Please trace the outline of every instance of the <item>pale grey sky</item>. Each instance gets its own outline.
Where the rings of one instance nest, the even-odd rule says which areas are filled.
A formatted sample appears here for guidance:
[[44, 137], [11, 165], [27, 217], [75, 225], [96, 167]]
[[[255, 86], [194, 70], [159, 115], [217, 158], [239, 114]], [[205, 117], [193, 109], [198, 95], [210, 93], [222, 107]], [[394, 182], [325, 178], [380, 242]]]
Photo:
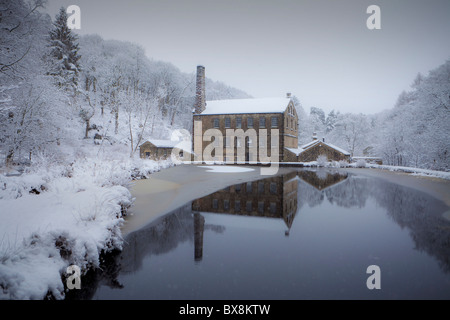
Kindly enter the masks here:
[[[450, 58], [450, 0], [166, 0], [48, 0], [47, 10], [53, 18], [61, 6], [78, 5], [81, 10], [81, 29], [78, 34], [98, 34], [106, 39], [126, 40], [143, 45], [149, 58], [171, 62], [183, 72], [194, 73], [198, 64], [205, 65], [207, 77], [241, 89], [257, 98], [283, 96], [288, 92], [298, 96], [307, 112], [311, 106], [321, 107], [327, 112], [333, 109], [343, 112], [372, 113], [391, 108], [402, 90], [407, 90], [418, 72], [425, 74]], [[381, 9], [381, 30], [369, 30], [365, 24], [370, 15], [365, 12], [369, 5], [378, 5]]]

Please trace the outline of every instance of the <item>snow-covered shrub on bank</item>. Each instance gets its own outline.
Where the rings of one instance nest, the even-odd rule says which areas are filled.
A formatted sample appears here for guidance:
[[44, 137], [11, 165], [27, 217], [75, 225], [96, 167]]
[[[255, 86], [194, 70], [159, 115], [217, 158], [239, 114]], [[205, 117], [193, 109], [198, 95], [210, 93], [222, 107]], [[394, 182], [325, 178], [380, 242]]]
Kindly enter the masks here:
[[319, 155], [317, 159], [317, 162], [318, 166], [323, 167], [327, 165], [328, 163], [328, 159], [326, 155]]
[[9, 176], [0, 173], [0, 220], [0, 299], [41, 299], [48, 297], [64, 299], [64, 285], [61, 278], [65, 273], [65, 269], [72, 264], [79, 266], [84, 273], [90, 268], [99, 266], [99, 258], [102, 253], [122, 248], [123, 241], [120, 228], [127, 208], [131, 206], [133, 199], [127, 186], [131, 179], [148, 177], [151, 173], [173, 165], [171, 161], [155, 161], [129, 157], [126, 153], [105, 151], [94, 153], [80, 149], [69, 163], [63, 163], [47, 159], [35, 159], [41, 163], [25, 168], [22, 175]]
[[367, 165], [366, 161], [363, 159], [358, 159], [355, 164], [357, 166], [355, 167], [361, 168], [365, 168]]

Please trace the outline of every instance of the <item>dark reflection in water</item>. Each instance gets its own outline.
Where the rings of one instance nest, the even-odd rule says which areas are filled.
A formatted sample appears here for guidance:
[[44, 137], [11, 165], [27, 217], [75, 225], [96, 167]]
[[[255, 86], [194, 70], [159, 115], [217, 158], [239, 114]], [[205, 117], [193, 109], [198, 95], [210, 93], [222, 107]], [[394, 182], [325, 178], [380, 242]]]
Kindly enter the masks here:
[[[298, 170], [258, 181], [246, 182], [229, 187], [187, 204], [146, 227], [127, 236], [124, 250], [104, 263], [103, 271], [92, 274], [83, 282], [85, 288], [75, 298], [114, 299], [372, 299], [405, 299], [450, 298], [450, 222], [441, 216], [449, 208], [441, 202], [423, 193], [379, 179], [364, 177], [336, 170]], [[371, 264], [379, 265], [381, 270], [381, 290], [370, 290], [366, 288], [367, 268]]]

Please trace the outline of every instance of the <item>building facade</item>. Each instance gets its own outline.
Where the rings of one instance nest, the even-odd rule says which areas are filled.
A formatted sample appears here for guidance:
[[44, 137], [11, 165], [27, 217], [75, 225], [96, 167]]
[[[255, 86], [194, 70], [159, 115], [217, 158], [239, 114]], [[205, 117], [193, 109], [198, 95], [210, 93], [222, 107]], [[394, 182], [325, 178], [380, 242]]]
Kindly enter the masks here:
[[289, 148], [298, 148], [298, 116], [292, 100], [290, 94], [283, 98], [249, 99], [234, 99], [228, 100], [206, 101], [204, 83], [204, 67], [200, 66], [197, 69], [197, 90], [193, 118], [194, 124], [193, 141], [194, 161], [204, 162], [209, 161], [230, 163], [254, 163], [281, 162], [293, 156]]

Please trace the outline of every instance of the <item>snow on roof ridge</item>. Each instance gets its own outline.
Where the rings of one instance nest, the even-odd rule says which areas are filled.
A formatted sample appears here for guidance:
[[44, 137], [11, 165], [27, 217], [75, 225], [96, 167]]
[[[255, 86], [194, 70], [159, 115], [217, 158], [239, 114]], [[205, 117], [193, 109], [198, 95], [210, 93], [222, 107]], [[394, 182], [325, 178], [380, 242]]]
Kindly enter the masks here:
[[291, 99], [286, 97], [273, 97], [271, 98], [254, 98], [236, 99], [216, 100], [212, 100], [206, 101], [206, 108], [201, 114], [232, 114], [255, 113], [280, 113], [285, 111]]
[[305, 151], [304, 149], [300, 147], [296, 148], [285, 147], [285, 149], [286, 149], [293, 153], [297, 156], [303, 152], [304, 151]]
[[177, 141], [170, 140], [156, 139], [151, 138], [147, 140], [147, 141], [160, 148], [174, 148], [176, 147], [183, 150], [188, 152], [192, 152], [192, 145], [190, 141], [183, 141], [185, 140]]
[[181, 141], [176, 141], [161, 139], [155, 139], [151, 138], [147, 140], [156, 146], [159, 147], [173, 147], [178, 143]]
[[306, 144], [301, 146], [300, 148], [305, 149], [311, 147], [316, 144], [318, 143], [322, 143], [346, 155], [350, 155], [351, 154], [347, 151], [341, 148], [329, 143], [325, 142], [322, 140], [314, 140]]

